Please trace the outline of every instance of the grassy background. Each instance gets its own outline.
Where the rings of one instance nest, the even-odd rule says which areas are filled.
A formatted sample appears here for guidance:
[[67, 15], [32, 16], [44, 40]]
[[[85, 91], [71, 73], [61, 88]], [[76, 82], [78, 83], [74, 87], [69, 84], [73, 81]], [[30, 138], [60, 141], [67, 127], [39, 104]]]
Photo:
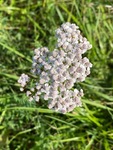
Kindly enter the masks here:
[[[96, 1], [92, 0], [0, 0], [0, 88], [0, 132], [1, 132], [0, 139], [0, 150], [77, 150], [113, 150], [113, 0], [100, 0]], [[77, 24], [85, 37], [89, 40], [93, 47], [92, 50], [88, 51], [86, 55], [89, 58], [93, 65], [90, 76], [84, 82], [77, 85], [84, 89], [85, 96], [82, 98], [83, 106], [84, 107], [75, 109], [73, 113], [69, 113], [64, 115], [56, 113], [46, 108], [44, 108], [35, 104], [30, 104], [24, 94], [20, 93], [17, 81], [18, 78], [22, 72], [29, 73], [34, 49], [41, 46], [47, 46], [51, 49], [53, 49], [55, 43], [54, 30], [63, 23], [68, 21]]]

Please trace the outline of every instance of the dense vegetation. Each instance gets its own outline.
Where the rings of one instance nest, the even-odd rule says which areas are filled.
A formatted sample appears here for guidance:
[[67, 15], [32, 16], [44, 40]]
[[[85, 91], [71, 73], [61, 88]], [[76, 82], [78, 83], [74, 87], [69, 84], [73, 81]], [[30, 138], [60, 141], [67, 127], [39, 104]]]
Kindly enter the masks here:
[[[92, 0], [0, 0], [0, 114], [1, 112], [0, 121], [0, 150], [78, 150], [113, 150], [113, 0], [100, 0], [96, 1]], [[52, 50], [55, 44], [55, 39], [54, 32], [62, 23], [67, 21], [78, 25], [84, 36], [89, 40], [93, 47], [92, 49], [88, 51], [86, 55], [89, 58], [93, 65], [90, 76], [83, 83], [79, 83], [77, 86], [83, 88], [85, 94], [82, 99], [83, 107], [75, 109], [73, 113], [62, 114], [56, 113], [42, 106], [31, 103], [27, 100], [26, 96], [19, 91], [19, 87], [17, 80], [22, 72], [29, 73], [31, 66], [32, 58], [34, 49], [41, 46], [47, 46]]]

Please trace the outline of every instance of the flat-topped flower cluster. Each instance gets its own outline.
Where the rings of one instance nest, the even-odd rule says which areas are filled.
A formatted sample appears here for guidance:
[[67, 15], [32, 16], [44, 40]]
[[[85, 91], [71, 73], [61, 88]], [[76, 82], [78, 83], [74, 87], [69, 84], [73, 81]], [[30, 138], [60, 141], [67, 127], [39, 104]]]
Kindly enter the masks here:
[[[84, 81], [86, 77], [90, 74], [90, 69], [93, 65], [88, 61], [90, 60], [82, 55], [93, 46], [87, 41], [87, 39], [82, 36], [78, 27], [74, 24], [68, 22], [63, 24], [62, 23], [61, 27], [56, 30], [57, 41], [57, 45], [51, 53], [46, 46], [41, 48], [35, 49], [33, 59], [32, 69], [32, 73], [36, 75], [37, 79], [34, 87], [27, 91], [26, 93], [29, 98], [30, 102], [34, 100], [38, 102], [41, 98], [48, 101], [48, 107], [49, 109], [53, 109], [62, 113], [70, 112], [71, 111], [76, 107], [81, 106], [81, 100], [80, 100], [83, 95], [83, 91], [82, 89], [80, 90], [73, 88], [75, 83]], [[27, 74], [22, 74], [19, 79], [18, 82], [19, 82], [21, 86], [20, 90], [24, 92], [24, 88], [26, 88], [28, 82], [30, 81], [30, 76], [29, 78]]]

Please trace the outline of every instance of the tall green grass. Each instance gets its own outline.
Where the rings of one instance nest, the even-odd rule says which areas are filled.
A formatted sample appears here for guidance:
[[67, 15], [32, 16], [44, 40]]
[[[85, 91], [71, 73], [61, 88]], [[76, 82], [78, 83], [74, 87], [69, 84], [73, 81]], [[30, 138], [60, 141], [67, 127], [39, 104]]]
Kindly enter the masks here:
[[[103, 0], [94, 1], [92, 0], [22, 0], [13, 0], [12, 1], [6, 0], [1, 0], [0, 3], [0, 114], [1, 112], [0, 121], [0, 150], [78, 150], [113, 150], [113, 1]], [[44, 46], [48, 46], [51, 51], [54, 48], [55, 44], [54, 30], [63, 23], [68, 21], [77, 24], [82, 32], [88, 39], [93, 46], [92, 50], [88, 51], [86, 55], [89, 58], [93, 65], [90, 76], [86, 80], [86, 81], [77, 85], [84, 89], [85, 96], [82, 98], [83, 107], [74, 109], [74, 113], [60, 114], [38, 105], [34, 103], [29, 103], [24, 94], [20, 93], [17, 81], [18, 78], [22, 72], [28, 73], [31, 66], [33, 51], [36, 47]]]

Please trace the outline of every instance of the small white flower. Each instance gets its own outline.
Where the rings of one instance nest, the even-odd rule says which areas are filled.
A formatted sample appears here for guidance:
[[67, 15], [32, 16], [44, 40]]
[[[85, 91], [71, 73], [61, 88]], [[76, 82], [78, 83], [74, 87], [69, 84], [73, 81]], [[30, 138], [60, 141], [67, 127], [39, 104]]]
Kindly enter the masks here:
[[27, 75], [23, 73], [18, 80], [18, 83], [20, 83], [22, 87], [26, 86], [26, 85], [29, 80], [29, 79], [28, 75]]
[[20, 88], [20, 91], [24, 91], [24, 88]]
[[44, 100], [48, 100], [49, 99], [48, 95], [45, 94], [44, 96]]
[[29, 100], [30, 102], [33, 101], [33, 97], [29, 97]]
[[41, 78], [39, 82], [41, 83], [39, 84], [43, 84], [47, 82], [46, 81], [44, 78]]
[[36, 95], [34, 99], [35, 99], [36, 102], [39, 102], [39, 96]]
[[28, 98], [31, 94], [31, 91], [27, 91], [26, 94]]
[[36, 85], [36, 89], [39, 90], [41, 87], [41, 85]]

